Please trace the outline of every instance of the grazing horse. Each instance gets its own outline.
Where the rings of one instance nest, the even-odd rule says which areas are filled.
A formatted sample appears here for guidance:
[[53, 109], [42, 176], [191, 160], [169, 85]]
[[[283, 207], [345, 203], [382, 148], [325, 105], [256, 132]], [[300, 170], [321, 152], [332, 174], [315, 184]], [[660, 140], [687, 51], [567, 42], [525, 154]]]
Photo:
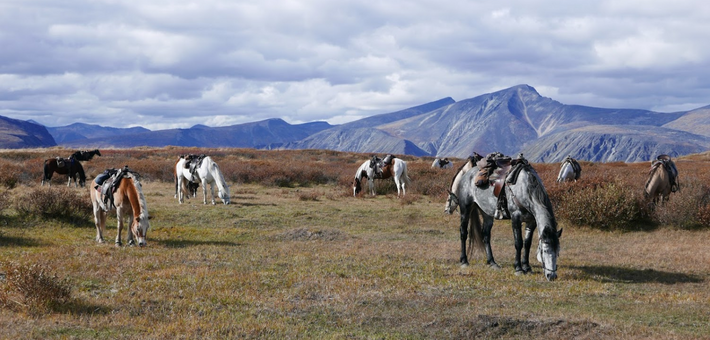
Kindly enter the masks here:
[[[500, 179], [505, 181], [502, 189], [508, 198], [506, 206], [511, 218], [516, 251], [514, 267], [516, 274], [526, 274], [532, 271], [529, 262], [529, 253], [534, 232], [537, 227], [539, 240], [537, 258], [542, 265], [545, 278], [549, 281], [557, 279], [557, 261], [560, 247], [558, 243], [563, 229], [558, 230], [550, 200], [539, 176], [526, 161], [518, 159], [514, 161], [512, 170], [508, 172], [505, 177]], [[476, 245], [486, 251], [488, 265], [493, 268], [501, 268], [494, 260], [490, 244], [490, 239], [495, 213], [498, 208], [498, 199], [494, 193], [496, 185], [487, 185], [481, 188], [475, 185], [478, 167], [476, 166], [464, 174], [455, 193], [449, 193], [453, 202], [458, 203], [461, 214], [460, 234], [461, 242], [461, 252], [460, 263], [464, 266], [469, 265], [466, 250], [466, 240], [470, 229]], [[522, 235], [522, 225], [525, 221], [525, 239]], [[478, 219], [480, 214], [484, 223]], [[521, 258], [521, 251], [524, 246], [524, 251]]]
[[558, 175], [557, 182], [574, 181], [576, 182], [581, 176], [581, 167], [575, 159], [569, 156], [563, 161]]
[[380, 160], [377, 156], [372, 156], [372, 158], [362, 163], [362, 164], [357, 170], [354, 177], [353, 186], [353, 190], [355, 198], [362, 190], [362, 186], [361, 182], [363, 177], [368, 180], [368, 186], [370, 195], [373, 196], [376, 194], [374, 184], [374, 180], [377, 175], [381, 175], [382, 170], [380, 166]]
[[388, 155], [384, 160], [380, 162], [380, 167], [382, 168], [381, 175], [374, 177], [378, 179], [384, 179], [393, 178], [397, 189], [397, 195], [399, 198], [401, 193], [402, 198], [406, 193], [406, 186], [411, 185], [411, 180], [408, 175], [407, 170], [407, 165], [405, 161], [390, 155]]
[[43, 175], [41, 183], [42, 186], [46, 181], [50, 187], [52, 177], [55, 172], [61, 175], [68, 175], [68, 182], [67, 186], [70, 186], [73, 178], [76, 187], [78, 186], [85, 187], [86, 176], [81, 163], [73, 158], [64, 159], [57, 157], [59, 158], [52, 158], [44, 160]]
[[[96, 241], [100, 243], [104, 243], [103, 233], [105, 227], [108, 211], [116, 210], [118, 223], [115, 244], [121, 246], [121, 234], [124, 224], [124, 220], [128, 219], [130, 227], [128, 233], [127, 239], [130, 246], [136, 243], [141, 247], [146, 245], [147, 232], [149, 228], [149, 214], [147, 208], [145, 197], [142, 191], [142, 187], [139, 179], [139, 175], [130, 171], [122, 171], [113, 177], [105, 182], [107, 186], [94, 188], [89, 188], [93, 207], [94, 218], [97, 232]], [[112, 195], [114, 205], [105, 203], [100, 190], [111, 190], [110, 181], [118, 184]]]
[[455, 211], [459, 204], [452, 202], [452, 197], [451, 193], [455, 192], [461, 179], [466, 172], [475, 167], [477, 162], [484, 158], [479, 154], [475, 152], [472, 156], [468, 157], [467, 161], [460, 167], [456, 173], [453, 178], [450, 186], [448, 190], [449, 195], [447, 199], [444, 212], [447, 214], [451, 214]]
[[648, 180], [647, 180], [644, 191], [644, 197], [651, 199], [654, 204], [657, 204], [660, 197], [662, 203], [668, 201], [671, 193], [677, 191], [679, 188], [677, 181], [678, 172], [674, 162], [671, 160], [670, 156], [664, 155], [660, 155], [652, 162]]
[[95, 150], [89, 151], [77, 151], [73, 153], [70, 157], [75, 159], [79, 161], [90, 161], [95, 155], [97, 156], [101, 156], [100, 150], [96, 149]]
[[209, 184], [210, 188], [212, 205], [216, 204], [215, 200], [214, 187], [216, 185], [218, 189], [218, 195], [225, 205], [230, 204], [230, 194], [229, 187], [223, 176], [223, 175], [218, 166], [209, 156], [205, 156], [201, 161], [196, 169], [197, 174], [203, 188], [203, 203], [207, 205], [207, 185]]
[[453, 162], [449, 161], [448, 158], [441, 159], [437, 158], [433, 161], [431, 168], [449, 169], [454, 167]]
[[188, 160], [182, 154], [175, 165], [174, 171], [175, 191], [175, 195], [174, 197], [179, 199], [179, 203], [184, 203], [184, 197], [196, 197], [197, 191], [199, 187], [198, 179], [190, 171], [188, 165]]

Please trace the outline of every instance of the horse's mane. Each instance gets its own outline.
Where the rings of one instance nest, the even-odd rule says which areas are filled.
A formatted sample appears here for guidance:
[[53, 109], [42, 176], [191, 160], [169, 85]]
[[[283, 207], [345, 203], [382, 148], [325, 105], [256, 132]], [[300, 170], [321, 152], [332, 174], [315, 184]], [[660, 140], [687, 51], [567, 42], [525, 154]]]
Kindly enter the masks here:
[[131, 179], [131, 183], [132, 183], [138, 195], [139, 201], [138, 203], [140, 207], [140, 212], [139, 216], [143, 219], [148, 219], [148, 213], [147, 209], [146, 200], [143, 192], [142, 191], [142, 186], [140, 180], [140, 174], [129, 170], [123, 173], [125, 177]]
[[557, 231], [557, 224], [552, 207], [551, 201], [542, 183], [539, 179], [537, 173], [532, 166], [528, 164], [522, 169], [525, 170], [529, 179], [529, 184], [526, 189], [531, 198], [539, 204], [544, 205], [550, 217], [553, 229]]

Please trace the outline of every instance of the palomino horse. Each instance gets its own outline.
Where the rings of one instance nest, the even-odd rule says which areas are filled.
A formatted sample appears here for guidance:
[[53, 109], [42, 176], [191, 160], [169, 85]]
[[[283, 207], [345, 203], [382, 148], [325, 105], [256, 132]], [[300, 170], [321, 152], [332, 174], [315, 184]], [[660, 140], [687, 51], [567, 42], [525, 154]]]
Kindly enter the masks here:
[[475, 152], [472, 156], [468, 157], [467, 161], [460, 167], [456, 173], [453, 178], [450, 186], [447, 191], [448, 191], [449, 195], [447, 199], [444, 212], [447, 214], [451, 214], [455, 211], [459, 204], [452, 202], [452, 193], [456, 190], [461, 179], [466, 172], [475, 167], [477, 162], [484, 158], [479, 154]]
[[[145, 246], [146, 242], [147, 232], [149, 228], [149, 215], [144, 194], [143, 194], [141, 185], [138, 174], [128, 171], [122, 171], [104, 183], [110, 181], [119, 182], [113, 194], [113, 205], [105, 203], [99, 190], [103, 190], [101, 186], [95, 189], [90, 188], [95, 223], [97, 231], [96, 241], [100, 243], [104, 243], [103, 232], [105, 228], [107, 216], [107, 212], [113, 210], [115, 205], [118, 223], [115, 242], [117, 246], [122, 246], [121, 235], [124, 223], [124, 220], [128, 219], [130, 227], [128, 234], [128, 244], [132, 245], [136, 243], [140, 246]], [[107, 184], [104, 188], [111, 187]]]
[[454, 167], [453, 162], [449, 161], [447, 157], [442, 159], [436, 158], [433, 162], [431, 168], [449, 169]]
[[230, 204], [230, 194], [229, 187], [223, 176], [223, 175], [218, 166], [209, 156], [205, 156], [201, 161], [196, 169], [197, 174], [203, 188], [203, 203], [207, 205], [207, 186], [209, 183], [211, 195], [211, 201], [214, 206], [216, 204], [215, 200], [214, 187], [216, 185], [218, 189], [218, 195], [225, 205]]
[[660, 155], [652, 162], [648, 180], [647, 180], [644, 191], [644, 196], [648, 199], [652, 199], [653, 203], [657, 204], [660, 197], [662, 202], [668, 201], [670, 194], [678, 190], [679, 188], [677, 181], [678, 172], [674, 162], [671, 160], [670, 156], [664, 155]]
[[[538, 227], [538, 243], [537, 258], [542, 264], [545, 278], [549, 281], [557, 279], [557, 260], [560, 248], [559, 239], [563, 229], [558, 230], [551, 203], [540, 178], [526, 160], [513, 160], [513, 167], [502, 180], [506, 181], [503, 187], [508, 198], [506, 206], [511, 216], [516, 251], [514, 267], [516, 274], [525, 274], [530, 272], [529, 255], [534, 230]], [[486, 251], [488, 265], [493, 268], [501, 268], [494, 260], [490, 244], [491, 231], [498, 202], [498, 198], [494, 195], [495, 185], [488, 185], [481, 187], [474, 185], [479, 167], [474, 167], [463, 175], [455, 193], [450, 193], [451, 200], [459, 205], [461, 216], [460, 232], [461, 244], [461, 252], [460, 263], [464, 266], [469, 265], [466, 250], [466, 240], [470, 229], [476, 245]], [[522, 225], [525, 221], [525, 238], [522, 237]], [[521, 258], [521, 251], [524, 246], [524, 251]], [[478, 218], [482, 215], [483, 223]]]
[[182, 154], [175, 165], [174, 173], [175, 189], [175, 198], [178, 198], [180, 204], [184, 202], [184, 197], [196, 197], [197, 191], [199, 187], [198, 179], [189, 171], [189, 162]]
[[73, 178], [76, 187], [80, 185], [81, 187], [85, 187], [86, 176], [81, 163], [73, 158], [64, 159], [58, 158], [52, 158], [44, 160], [43, 175], [41, 183], [43, 186], [46, 181], [50, 187], [52, 177], [55, 172], [61, 175], [68, 175], [68, 182], [67, 186], [70, 186]]
[[406, 193], [406, 186], [410, 186], [411, 182], [407, 172], [407, 165], [405, 161], [390, 155], [388, 155], [380, 164], [382, 170], [379, 176], [376, 175], [375, 178], [380, 179], [384, 179], [393, 178], [397, 189], [397, 195], [399, 198], [401, 193], [402, 198]]
[[562, 162], [560, 170], [557, 178], [557, 182], [574, 181], [576, 182], [581, 176], [581, 167], [575, 159], [569, 156]]
[[362, 186], [361, 182], [363, 177], [368, 180], [368, 186], [370, 195], [373, 196], [375, 195], [374, 179], [377, 175], [381, 175], [380, 160], [377, 156], [372, 156], [372, 159], [366, 161], [358, 168], [354, 177], [353, 188], [354, 196], [357, 196], [362, 190]]
[[100, 150], [96, 149], [95, 150], [87, 151], [77, 151], [73, 153], [70, 157], [75, 159], [79, 161], [90, 161], [95, 155], [97, 156], [101, 156]]

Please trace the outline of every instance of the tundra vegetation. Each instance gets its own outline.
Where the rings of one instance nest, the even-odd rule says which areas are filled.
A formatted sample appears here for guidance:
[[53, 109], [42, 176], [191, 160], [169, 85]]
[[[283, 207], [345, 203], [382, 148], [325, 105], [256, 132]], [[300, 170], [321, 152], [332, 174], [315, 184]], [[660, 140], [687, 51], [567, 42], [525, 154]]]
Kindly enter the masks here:
[[[405, 198], [397, 198], [393, 180], [376, 181], [377, 196], [352, 197], [351, 184], [356, 168], [371, 155], [320, 150], [274, 151], [167, 147], [101, 150], [102, 156], [83, 163], [87, 176], [87, 188], [66, 188], [66, 179], [55, 175], [53, 187], [39, 187], [44, 159], [75, 152], [64, 148], [0, 150], [0, 328], [4, 337], [54, 339], [85, 338], [137, 339], [306, 338], [350, 339], [391, 338], [519, 338], [523, 337], [570, 338], [706, 338], [710, 332], [710, 193], [710, 154], [698, 154], [676, 159], [681, 187], [664, 206], [651, 207], [644, 201], [643, 190], [650, 163], [582, 163], [582, 177], [577, 183], [556, 183], [559, 164], [534, 164], [548, 191], [563, 234], [557, 282], [546, 282], [535, 259], [532, 275], [513, 275], [513, 239], [509, 221], [496, 221], [491, 241], [502, 269], [495, 271], [484, 265], [484, 254], [473, 254], [470, 267], [459, 267], [459, 216], [443, 214], [446, 191], [456, 169], [431, 169], [432, 158], [405, 157], [412, 182]], [[140, 173], [152, 221], [146, 248], [96, 244], [89, 192], [92, 180], [106, 169], [126, 166]], [[201, 191], [180, 206], [174, 197], [173, 168], [179, 154], [206, 153], [218, 163], [231, 187], [231, 205], [202, 205]], [[107, 240], [115, 236], [115, 214], [109, 216]]]

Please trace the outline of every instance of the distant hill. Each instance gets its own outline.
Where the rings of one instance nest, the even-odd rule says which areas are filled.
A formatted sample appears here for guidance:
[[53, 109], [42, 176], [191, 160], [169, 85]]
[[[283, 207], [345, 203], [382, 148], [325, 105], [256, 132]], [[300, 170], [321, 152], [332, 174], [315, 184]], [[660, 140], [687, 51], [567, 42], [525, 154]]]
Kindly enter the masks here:
[[229, 147], [252, 148], [264, 148], [277, 147], [285, 143], [305, 138], [311, 134], [333, 126], [325, 122], [316, 122], [294, 125], [289, 124], [281, 119], [269, 119], [262, 121], [223, 127], [209, 127], [202, 125], [197, 125], [187, 129], [171, 129], [152, 131], [147, 130], [135, 133], [124, 133], [113, 135], [96, 136], [92, 138], [80, 139], [62, 143], [60, 145], [76, 148], [106, 148], [110, 147], [125, 148], [144, 146], [160, 147], [168, 145], [190, 147]]
[[47, 129], [54, 138], [57, 144], [64, 144], [76, 141], [88, 140], [95, 138], [102, 138], [147, 132], [151, 131], [142, 127], [123, 128], [103, 127], [103, 126], [80, 123], [76, 123], [62, 127], [47, 127]]
[[0, 116], [0, 148], [14, 149], [19, 148], [50, 147], [58, 145], [52, 136], [44, 126], [33, 122], [19, 120], [6, 117]]

